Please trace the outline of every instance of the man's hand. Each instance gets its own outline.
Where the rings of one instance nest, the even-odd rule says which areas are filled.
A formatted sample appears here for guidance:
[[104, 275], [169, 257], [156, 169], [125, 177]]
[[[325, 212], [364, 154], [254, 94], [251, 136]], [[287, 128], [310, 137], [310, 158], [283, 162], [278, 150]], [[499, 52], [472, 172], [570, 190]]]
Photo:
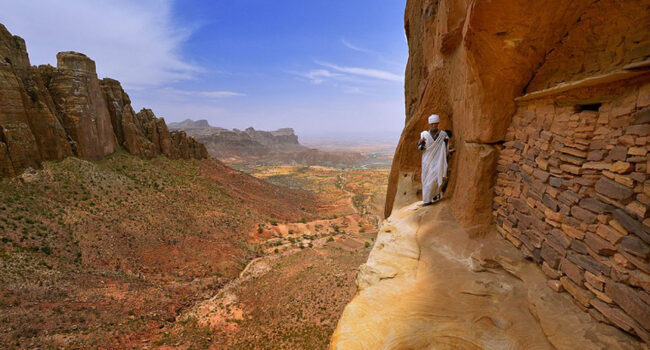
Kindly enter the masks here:
[[424, 139], [420, 139], [418, 143], [418, 150], [423, 151], [425, 148], [425, 141]]

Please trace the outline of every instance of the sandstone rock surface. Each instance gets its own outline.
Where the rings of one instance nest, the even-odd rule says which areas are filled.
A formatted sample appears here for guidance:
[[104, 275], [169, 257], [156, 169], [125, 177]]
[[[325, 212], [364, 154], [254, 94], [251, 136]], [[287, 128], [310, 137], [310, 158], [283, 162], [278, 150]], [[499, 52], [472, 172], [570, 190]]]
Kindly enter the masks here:
[[330, 349], [636, 349], [643, 346], [635, 338], [614, 327], [598, 322], [574, 306], [567, 294], [559, 294], [548, 287], [546, 278], [535, 264], [522, 258], [518, 251], [505, 241], [493, 236], [481, 238], [472, 237], [455, 221], [448, 204], [443, 201], [439, 205], [421, 208], [414, 204], [397, 210], [383, 224], [367, 263], [361, 266], [357, 279], [359, 293], [346, 307], [332, 338]]
[[[0, 143], [0, 178], [18, 175], [27, 168], [38, 168], [42, 160], [60, 160], [71, 155], [90, 160], [96, 160], [113, 153], [121, 146], [131, 153], [148, 158], [161, 154], [176, 158], [204, 158], [208, 156], [204, 146], [183, 134], [170, 135], [163, 119], [155, 118], [152, 112], [146, 118], [138, 119], [131, 106], [129, 98], [116, 80], [106, 78], [100, 82], [96, 73], [95, 62], [83, 54], [72, 52], [62, 52], [57, 55], [57, 67], [46, 66], [31, 67], [23, 38], [11, 35], [4, 26], [0, 24]], [[146, 134], [153, 126], [162, 132]]]

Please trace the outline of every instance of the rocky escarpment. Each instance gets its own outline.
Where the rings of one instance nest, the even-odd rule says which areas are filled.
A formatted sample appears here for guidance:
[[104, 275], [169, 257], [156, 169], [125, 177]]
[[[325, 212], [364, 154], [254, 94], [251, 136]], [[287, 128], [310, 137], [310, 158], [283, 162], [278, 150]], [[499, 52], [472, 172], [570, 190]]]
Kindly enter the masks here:
[[240, 157], [260, 157], [279, 152], [290, 152], [308, 149], [298, 142], [298, 138], [290, 127], [271, 131], [256, 130], [251, 127], [244, 130], [235, 129], [231, 130], [223, 128], [210, 126], [206, 120], [193, 121], [188, 119], [182, 122], [176, 123], [170, 123], [169, 128], [176, 130], [181, 130], [186, 132], [205, 144], [210, 154], [217, 158]]
[[[625, 1], [513, 1], [408, 0], [404, 23], [409, 44], [409, 60], [406, 72], [406, 122], [391, 170], [385, 213], [387, 217], [421, 198], [420, 156], [415, 147], [420, 131], [426, 128], [426, 117], [432, 113], [440, 113], [442, 127], [454, 130], [456, 152], [450, 160], [451, 177], [446, 207], [469, 238], [479, 241], [497, 236], [518, 248], [546, 276], [549, 289], [573, 301], [573, 308], [591, 316], [590, 322], [607, 324], [649, 343], [650, 291], [648, 196], [649, 166], [648, 161], [650, 65], [650, 4], [647, 0]], [[438, 274], [430, 283], [453, 282], [462, 275]], [[414, 333], [405, 326], [403, 330], [390, 333], [393, 338], [406, 337]], [[370, 260], [387, 256], [380, 246], [375, 246]], [[426, 241], [416, 240], [414, 247], [424, 254]], [[471, 340], [476, 347], [497, 348], [493, 344]], [[427, 262], [433, 266], [446, 264], [440, 256]], [[353, 319], [343, 317], [338, 329], [342, 331]], [[385, 241], [391, 249], [399, 249], [393, 239]], [[427, 298], [413, 301], [415, 307], [425, 305]], [[432, 227], [411, 221], [421, 231]], [[567, 344], [551, 342], [555, 348], [568, 348]], [[435, 235], [449, 228], [437, 225]], [[492, 320], [497, 328], [511, 326]], [[347, 307], [356, 308], [356, 299]], [[556, 321], [568, 327], [569, 321]], [[517, 276], [528, 284], [526, 276]]]
[[57, 55], [57, 67], [45, 66], [34, 67], [30, 64], [24, 40], [17, 36], [12, 36], [4, 26], [0, 25], [0, 85], [2, 89], [0, 96], [0, 178], [18, 174], [28, 167], [37, 168], [43, 160], [60, 160], [68, 156], [75, 156], [93, 161], [114, 153], [121, 145], [130, 153], [149, 158], [160, 154], [176, 158], [206, 158], [207, 153], [204, 147], [183, 133], [169, 133], [163, 119], [157, 118], [149, 110], [136, 114], [131, 106], [129, 98], [118, 82], [112, 79], [98, 80], [94, 61], [82, 54], [73, 52], [62, 52]]
[[206, 120], [193, 121], [189, 119], [178, 123], [170, 123], [169, 127], [174, 130], [183, 130], [200, 142], [205, 145], [210, 155], [230, 163], [235, 163], [243, 161], [259, 161], [267, 163], [294, 163], [310, 165], [343, 166], [355, 166], [369, 162], [369, 156], [356, 152], [345, 152], [323, 151], [306, 147], [300, 144], [297, 136], [292, 128], [283, 128], [272, 131], [255, 130], [252, 126], [243, 130], [236, 129], [230, 130], [223, 128], [210, 126]]

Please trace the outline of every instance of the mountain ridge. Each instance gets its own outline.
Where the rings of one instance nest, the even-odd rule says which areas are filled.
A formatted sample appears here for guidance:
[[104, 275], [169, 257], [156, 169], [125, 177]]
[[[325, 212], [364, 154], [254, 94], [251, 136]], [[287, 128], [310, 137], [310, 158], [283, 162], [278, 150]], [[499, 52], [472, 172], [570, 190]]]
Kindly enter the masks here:
[[87, 160], [99, 160], [122, 148], [135, 155], [146, 158], [162, 155], [172, 158], [201, 159], [209, 157], [205, 147], [183, 132], [169, 131], [164, 119], [156, 117], [151, 109], [143, 109], [137, 113], [132, 108], [130, 99], [117, 80], [109, 78], [98, 79], [95, 62], [84, 54], [71, 51], [59, 52], [57, 56], [57, 68], [47, 65], [31, 66], [25, 42], [23, 38], [11, 34], [4, 25], [0, 24], [0, 83], [3, 87], [3, 92], [0, 96], [0, 178], [18, 175], [28, 168], [39, 168], [44, 160], [61, 160], [72, 155]]

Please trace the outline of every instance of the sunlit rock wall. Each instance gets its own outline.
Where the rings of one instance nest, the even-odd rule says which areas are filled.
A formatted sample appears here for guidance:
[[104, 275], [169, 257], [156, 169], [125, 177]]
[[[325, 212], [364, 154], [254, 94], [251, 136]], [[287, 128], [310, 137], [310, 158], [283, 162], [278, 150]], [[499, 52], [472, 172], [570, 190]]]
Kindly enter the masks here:
[[[576, 304], [594, 316], [647, 340], [650, 298], [647, 293], [648, 245], [643, 236], [647, 229], [647, 119], [641, 115], [648, 74], [647, 60], [650, 56], [650, 0], [624, 1], [532, 1], [496, 0], [492, 1], [408, 0], [405, 14], [405, 29], [409, 44], [409, 60], [406, 71], [406, 120], [391, 172], [385, 213], [388, 217], [394, 208], [421, 199], [420, 154], [416, 148], [419, 133], [427, 127], [425, 118], [432, 113], [440, 113], [442, 127], [454, 130], [453, 146], [458, 150], [450, 160], [451, 179], [447, 197], [456, 220], [472, 235], [485, 234], [495, 222], [494, 215], [504, 204], [543, 222], [533, 229], [539, 234], [524, 244], [525, 238], [513, 240], [531, 258], [542, 264], [542, 247], [550, 246], [553, 232], [575, 240], [575, 251], [570, 245], [553, 257], [553, 277], [576, 299]], [[529, 193], [542, 190], [541, 199], [548, 187], [555, 196], [575, 194], [575, 208], [553, 207], [553, 213], [545, 211]], [[609, 243], [613, 248], [596, 239], [599, 226], [609, 227], [612, 220], [628, 222], [627, 239]], [[591, 244], [603, 243], [594, 250], [583, 239], [568, 236], [561, 223], [557, 228], [545, 221], [548, 215], [563, 215], [576, 230], [589, 237]], [[583, 169], [592, 150], [591, 141], [600, 138], [606, 140], [601, 149], [600, 169]], [[589, 271], [604, 283], [584, 285], [587, 268], [574, 262], [589, 256], [603, 265]], [[497, 173], [502, 181], [520, 182], [520, 193], [504, 195], [502, 183], [497, 188], [499, 200], [494, 198]], [[594, 198], [616, 210], [598, 213], [579, 205], [587, 202]], [[628, 269], [607, 292], [607, 282], [615, 263]], [[562, 261], [576, 265], [576, 280], [562, 276]], [[617, 161], [629, 164], [622, 174], [609, 169]], [[548, 182], [559, 176], [563, 182], [555, 187]], [[530, 228], [536, 223], [524, 220], [523, 226]], [[592, 110], [598, 103], [602, 109]]]

